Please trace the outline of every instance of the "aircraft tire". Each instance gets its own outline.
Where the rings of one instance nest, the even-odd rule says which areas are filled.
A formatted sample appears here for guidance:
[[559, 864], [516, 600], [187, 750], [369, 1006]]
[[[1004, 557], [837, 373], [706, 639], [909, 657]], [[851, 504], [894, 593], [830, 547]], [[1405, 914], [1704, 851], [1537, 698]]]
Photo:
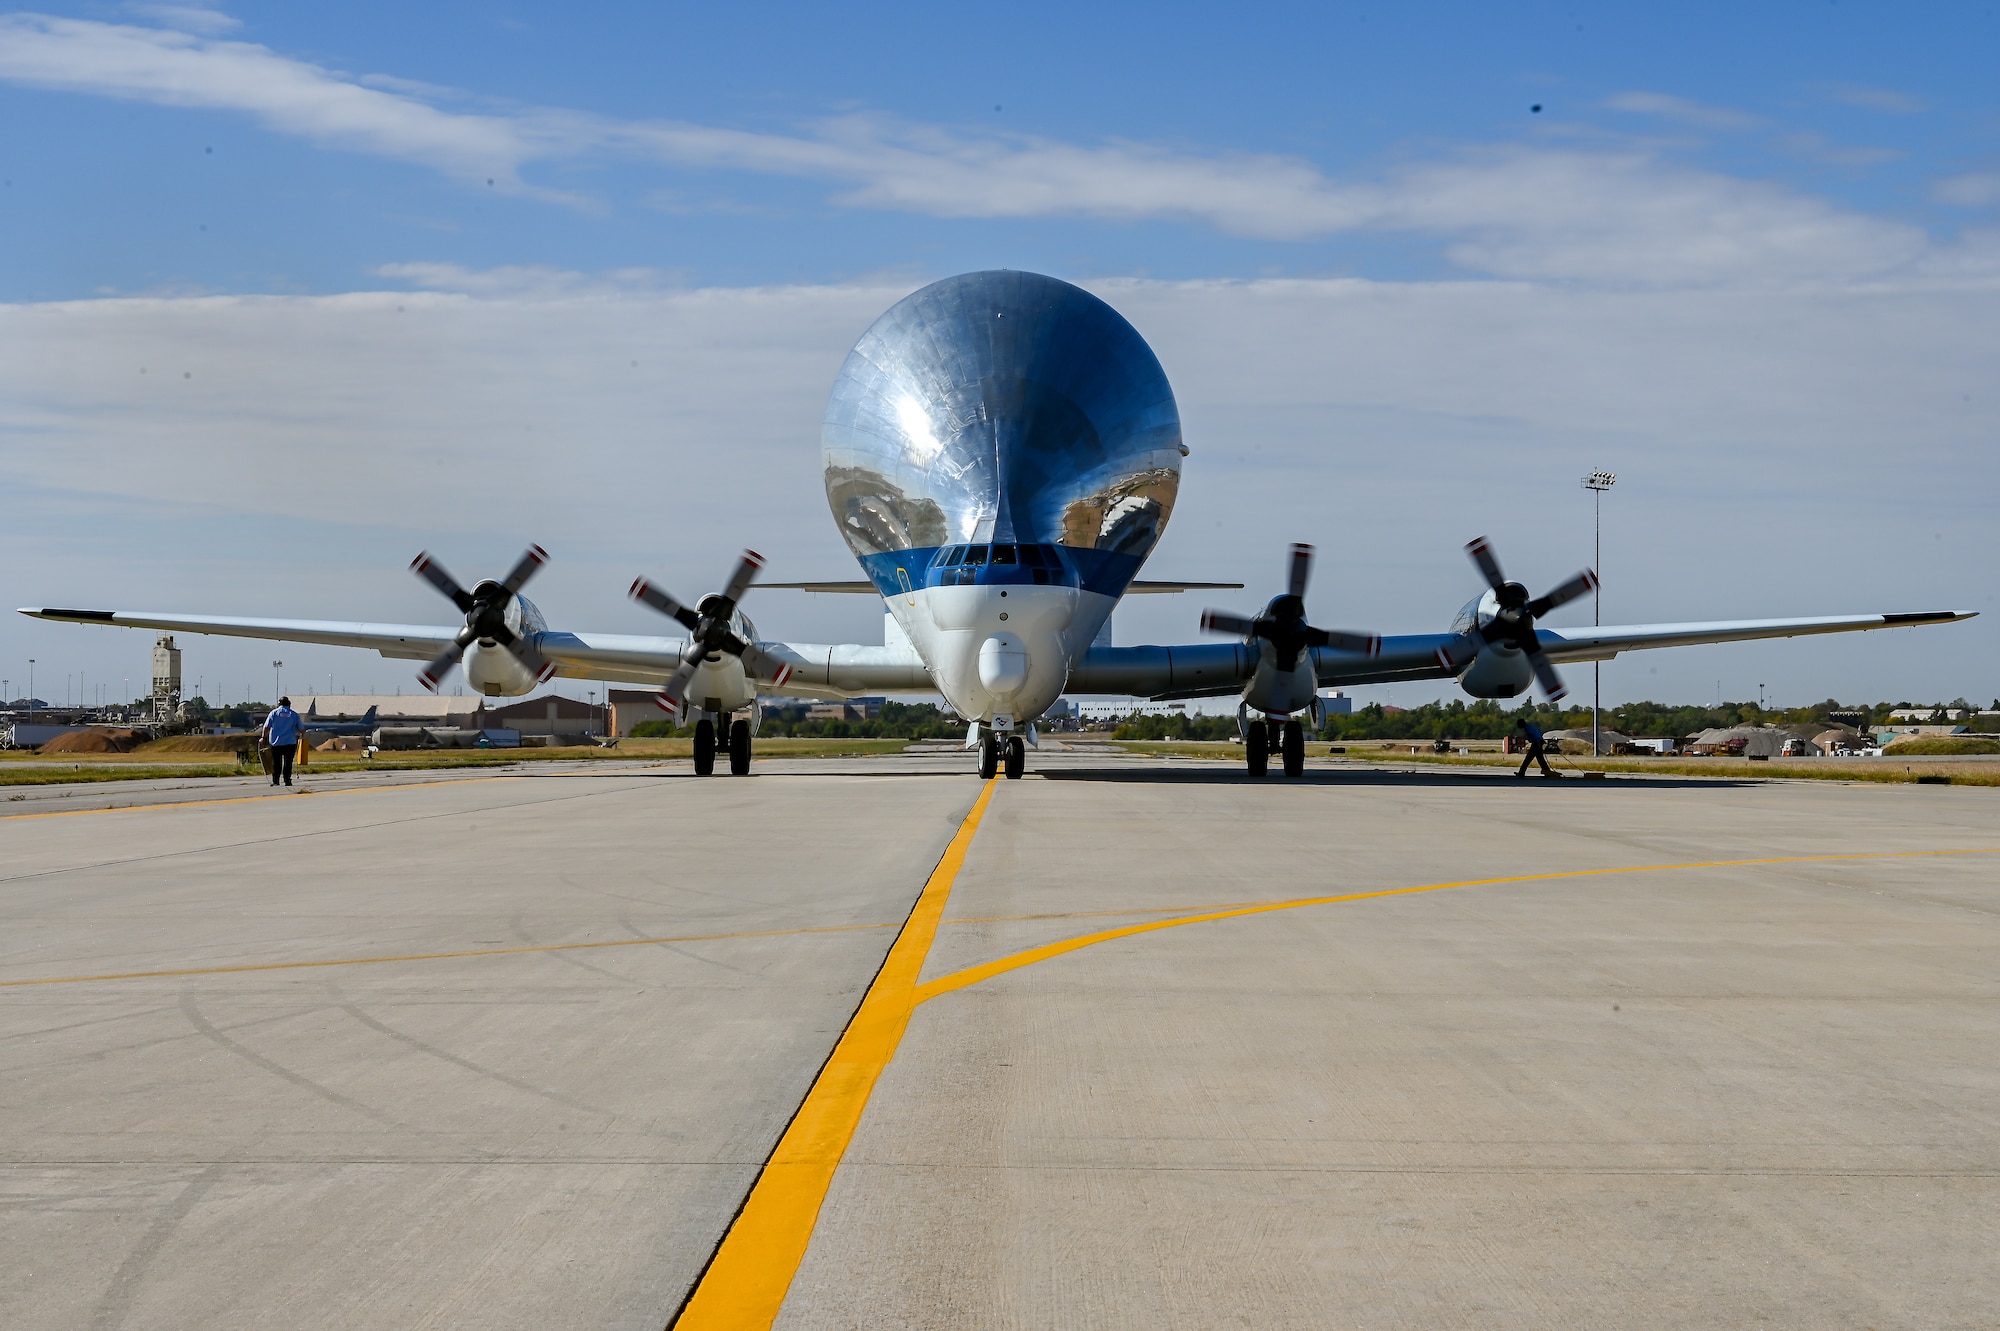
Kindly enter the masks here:
[[710, 720], [703, 718], [696, 723], [693, 744], [693, 755], [695, 771], [698, 776], [708, 776], [713, 774], [716, 748], [715, 726]]
[[731, 724], [729, 735], [729, 768], [732, 775], [741, 776], [749, 773], [752, 754], [752, 737], [749, 722], [745, 719], [738, 719]]
[[1303, 728], [1297, 720], [1290, 720], [1284, 723], [1282, 741], [1282, 758], [1284, 774], [1289, 778], [1301, 777], [1304, 771], [1305, 747]]
[[1013, 735], [1006, 740], [1005, 751], [1005, 775], [1007, 779], [1019, 779], [1023, 776], [1025, 768], [1025, 742], [1019, 735]]
[[1247, 727], [1245, 733], [1245, 751], [1249, 774], [1254, 777], [1263, 777], [1268, 769], [1268, 731], [1263, 722], [1256, 722]]
[[982, 780], [990, 779], [996, 774], [999, 764], [999, 746], [995, 738], [990, 733], [982, 736], [980, 744], [979, 775]]

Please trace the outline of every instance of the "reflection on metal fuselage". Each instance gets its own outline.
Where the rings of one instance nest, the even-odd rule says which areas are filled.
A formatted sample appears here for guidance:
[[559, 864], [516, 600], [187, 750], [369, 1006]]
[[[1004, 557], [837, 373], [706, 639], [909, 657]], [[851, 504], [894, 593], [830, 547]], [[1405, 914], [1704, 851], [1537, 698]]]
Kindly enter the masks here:
[[860, 338], [836, 379], [822, 428], [828, 504], [843, 535], [955, 711], [971, 720], [1017, 724], [1032, 720], [1061, 694], [1070, 670], [1156, 544], [1173, 509], [1183, 452], [1177, 408], [1158, 360], [1130, 324], [1096, 297], [1055, 279], [1027, 273], [985, 271], [933, 283], [893, 306]]

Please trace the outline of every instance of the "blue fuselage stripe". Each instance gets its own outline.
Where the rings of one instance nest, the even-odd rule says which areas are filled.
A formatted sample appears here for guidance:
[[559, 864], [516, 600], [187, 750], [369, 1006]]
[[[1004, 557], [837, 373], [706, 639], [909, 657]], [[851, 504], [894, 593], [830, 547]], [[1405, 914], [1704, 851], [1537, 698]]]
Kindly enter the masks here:
[[1059, 567], [1032, 567], [1025, 563], [941, 564], [940, 553], [964, 547], [931, 547], [860, 556], [861, 567], [883, 596], [888, 597], [923, 588], [956, 585], [1064, 585], [1116, 598], [1121, 596], [1144, 562], [1142, 557], [1116, 551], [1045, 545], [1040, 550], [1054, 554], [1042, 562]]

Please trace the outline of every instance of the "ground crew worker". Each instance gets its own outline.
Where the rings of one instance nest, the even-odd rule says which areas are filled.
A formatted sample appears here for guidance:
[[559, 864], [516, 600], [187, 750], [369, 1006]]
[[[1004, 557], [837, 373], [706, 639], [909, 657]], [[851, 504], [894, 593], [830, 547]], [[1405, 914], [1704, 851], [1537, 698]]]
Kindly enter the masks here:
[[281, 775], [284, 786], [291, 787], [294, 761], [303, 733], [302, 719], [291, 709], [289, 697], [281, 697], [277, 706], [268, 715], [263, 726], [263, 736], [272, 753], [272, 786], [279, 785]]
[[1528, 744], [1527, 752], [1516, 774], [1518, 778], [1525, 777], [1530, 763], [1539, 763], [1543, 776], [1553, 778], [1557, 776], [1546, 761], [1544, 732], [1532, 720], [1522, 717], [1516, 721], [1516, 730], [1523, 734]]

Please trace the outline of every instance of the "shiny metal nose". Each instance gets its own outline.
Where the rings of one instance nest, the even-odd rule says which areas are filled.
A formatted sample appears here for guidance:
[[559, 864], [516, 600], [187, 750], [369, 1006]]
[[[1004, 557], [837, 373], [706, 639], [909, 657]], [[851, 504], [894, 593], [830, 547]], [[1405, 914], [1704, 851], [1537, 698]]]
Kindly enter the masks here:
[[978, 657], [978, 672], [982, 686], [990, 695], [1003, 696], [1016, 692], [1027, 683], [1030, 667], [1029, 655], [1023, 642], [1013, 634], [1002, 632], [988, 637], [981, 645]]

